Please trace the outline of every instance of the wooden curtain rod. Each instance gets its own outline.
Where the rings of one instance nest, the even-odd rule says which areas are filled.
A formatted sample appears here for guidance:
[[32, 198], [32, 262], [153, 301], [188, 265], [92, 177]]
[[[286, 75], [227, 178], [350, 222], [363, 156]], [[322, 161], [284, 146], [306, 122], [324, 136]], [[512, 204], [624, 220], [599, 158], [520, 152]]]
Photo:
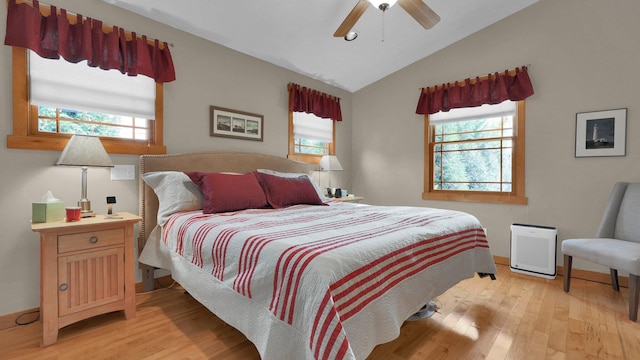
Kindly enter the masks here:
[[314, 91], [328, 97], [339, 101], [340, 99], [339, 97], [335, 96], [307, 87], [303, 86], [293, 82], [289, 82], [287, 86], [287, 89], [290, 91], [293, 86], [298, 86], [302, 88], [306, 88], [310, 91]]
[[[39, 1], [39, 9], [40, 13], [44, 16], [50, 16], [51, 14], [50, 4]], [[77, 23], [77, 14], [71, 12], [67, 10], [67, 18], [72, 25]], [[103, 22], [102, 29], [104, 33], [109, 33], [113, 32], [114, 25], [110, 25]], [[33, 7], [33, 0], [16, 0], [16, 4], [20, 4], [24, 3], [29, 5]], [[125, 36], [127, 40], [132, 40], [132, 33], [125, 30]], [[147, 38], [148, 44], [155, 46], [155, 39]], [[161, 50], [164, 46], [164, 42], [159, 40], [158, 39]], [[52, 6], [56, 6], [58, 15], [61, 15], [60, 8], [55, 5]], [[168, 43], [169, 47], [174, 47], [174, 43]], [[84, 19], [89, 17], [83, 15], [82, 15]], [[7, 1], [7, 7], [8, 5], [8, 0]]]
[[[444, 85], [449, 86], [452, 84], [458, 83], [464, 86], [466, 78], [465, 80], [461, 80], [445, 83], [447, 84], [442, 84], [433, 86], [429, 86], [429, 88], [435, 87], [436, 86], [440, 86]], [[489, 79], [489, 76], [493, 76], [496, 72], [486, 75], [477, 77], [481, 80], [484, 80]], [[509, 75], [513, 75], [516, 73], [516, 69], [522, 67], [518, 67], [511, 70], [509, 70], [508, 73]], [[469, 77], [470, 81], [471, 84], [475, 84], [476, 80], [476, 77]], [[531, 69], [531, 64], [528, 64], [523, 66], [527, 68], [527, 69]], [[421, 87], [418, 89], [422, 90], [428, 88], [426, 87]], [[504, 72], [498, 72], [500, 74]]]

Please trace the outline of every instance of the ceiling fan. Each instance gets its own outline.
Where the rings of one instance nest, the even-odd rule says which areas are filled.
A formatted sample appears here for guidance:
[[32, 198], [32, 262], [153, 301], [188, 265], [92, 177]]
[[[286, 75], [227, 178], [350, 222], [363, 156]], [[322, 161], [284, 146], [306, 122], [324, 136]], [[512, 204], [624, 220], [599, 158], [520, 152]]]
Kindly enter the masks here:
[[359, 19], [370, 4], [382, 10], [383, 12], [392, 7], [396, 2], [422, 26], [426, 29], [430, 29], [440, 21], [440, 17], [428, 6], [420, 0], [359, 0], [355, 6], [335, 32], [333, 37], [343, 37], [347, 35]]

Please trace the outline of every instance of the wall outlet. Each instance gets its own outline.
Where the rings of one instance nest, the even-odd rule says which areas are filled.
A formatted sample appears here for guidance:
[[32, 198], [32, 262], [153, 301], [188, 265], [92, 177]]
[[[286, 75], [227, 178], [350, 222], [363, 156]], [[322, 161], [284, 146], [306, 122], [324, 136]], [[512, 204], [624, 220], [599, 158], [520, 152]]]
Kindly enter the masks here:
[[135, 180], [135, 165], [115, 165], [111, 170], [111, 180]]

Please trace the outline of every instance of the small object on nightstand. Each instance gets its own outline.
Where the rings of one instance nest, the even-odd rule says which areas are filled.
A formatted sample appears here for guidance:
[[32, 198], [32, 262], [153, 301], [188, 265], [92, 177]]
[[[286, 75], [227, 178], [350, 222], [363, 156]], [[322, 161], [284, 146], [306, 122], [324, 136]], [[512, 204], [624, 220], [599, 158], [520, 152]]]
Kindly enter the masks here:
[[64, 202], [54, 197], [51, 191], [47, 191], [47, 192], [42, 198], [42, 202], [32, 203], [32, 223], [41, 223], [58, 221], [63, 219], [65, 215]]
[[67, 207], [65, 208], [66, 214], [66, 220], [67, 222], [76, 221], [80, 220], [81, 216], [81, 212], [82, 208], [78, 206], [74, 207]]
[[108, 196], [106, 197], [107, 209], [108, 207], [107, 212], [108, 215], [112, 215], [113, 214], [112, 209], [113, 204], [117, 203], [116, 202], [116, 197], [114, 196]]

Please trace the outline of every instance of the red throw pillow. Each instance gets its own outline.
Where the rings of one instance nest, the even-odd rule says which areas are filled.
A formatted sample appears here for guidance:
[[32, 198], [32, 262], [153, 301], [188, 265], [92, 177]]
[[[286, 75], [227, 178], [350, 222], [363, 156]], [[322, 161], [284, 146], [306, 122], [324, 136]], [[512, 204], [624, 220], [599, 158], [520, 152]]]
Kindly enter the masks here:
[[254, 173], [263, 189], [266, 196], [267, 201], [272, 208], [281, 208], [298, 204], [323, 205], [323, 201], [319, 197], [313, 185], [306, 176], [302, 176], [293, 178], [288, 178], [276, 176], [268, 174], [255, 172]]
[[203, 212], [207, 214], [268, 207], [264, 193], [254, 174], [253, 173], [239, 174], [212, 173], [202, 172], [186, 172], [185, 174], [195, 183], [199, 186], [204, 197]]

